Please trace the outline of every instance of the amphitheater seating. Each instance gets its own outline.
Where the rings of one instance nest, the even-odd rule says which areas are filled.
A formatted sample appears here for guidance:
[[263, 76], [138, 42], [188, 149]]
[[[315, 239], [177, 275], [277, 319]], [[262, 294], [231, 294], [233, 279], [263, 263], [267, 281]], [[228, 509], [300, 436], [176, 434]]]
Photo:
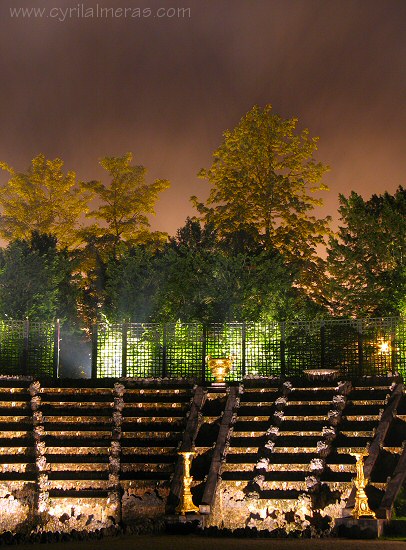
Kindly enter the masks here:
[[[87, 503], [88, 510], [97, 505], [101, 509], [111, 501], [113, 488], [121, 502], [113, 521], [131, 521], [138, 517], [164, 515], [171, 484], [181, 479], [182, 471], [179, 467], [178, 450], [188, 441], [195, 452], [191, 473], [194, 479], [192, 490], [194, 501], [207, 514], [213, 509], [219, 496], [214, 489], [212, 502], [203, 502], [209, 483], [231, 493], [238, 490], [248, 509], [254, 501], [257, 508], [282, 499], [287, 506], [303, 495], [312, 495], [322, 487], [347, 499], [353, 490], [355, 459], [350, 453], [365, 448], [371, 449], [368, 495], [371, 507], [377, 511], [389, 501], [395, 489], [388, 482], [400, 463], [406, 438], [406, 399], [392, 378], [364, 379], [345, 384], [326, 380], [315, 381], [301, 378], [284, 381], [277, 379], [248, 379], [231, 391], [209, 386], [202, 391], [201, 408], [195, 424], [193, 440], [184, 437], [195, 389], [191, 383], [183, 381], [104, 380], [100, 381], [59, 381], [58, 385], [43, 381], [33, 389], [30, 379], [4, 377], [0, 382], [0, 485], [5, 496], [17, 487], [29, 487], [32, 494], [41, 491], [46, 494], [47, 510], [59, 510], [54, 526], [74, 502]], [[228, 410], [231, 392], [234, 397], [232, 413]], [[393, 399], [395, 386], [398, 397], [395, 408]], [[213, 476], [213, 464], [217, 459], [218, 467]], [[215, 455], [221, 447], [221, 462]], [[100, 511], [98, 522], [106, 521]]]

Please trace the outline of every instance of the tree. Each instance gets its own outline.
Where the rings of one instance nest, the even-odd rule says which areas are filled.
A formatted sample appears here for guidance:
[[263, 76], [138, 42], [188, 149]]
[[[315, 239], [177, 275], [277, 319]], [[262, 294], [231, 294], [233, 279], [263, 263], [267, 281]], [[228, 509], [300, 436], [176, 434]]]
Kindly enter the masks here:
[[285, 265], [280, 253], [274, 249], [265, 251], [260, 247], [253, 248], [243, 235], [240, 240], [232, 236], [231, 241], [219, 240], [210, 224], [202, 225], [198, 221], [188, 219], [184, 227], [179, 229], [176, 236], [156, 259], [159, 277], [155, 299], [155, 318], [171, 321], [175, 320], [209, 322], [274, 320], [303, 314], [308, 311], [310, 302], [301, 290], [293, 287], [295, 273]]
[[405, 306], [406, 284], [406, 191], [400, 186], [393, 196], [386, 192], [381, 195], [374, 195], [367, 201], [353, 191], [348, 198], [340, 194], [340, 206], [339, 210], [343, 224], [339, 229], [337, 236], [330, 239], [328, 251], [328, 267], [329, 277], [325, 292], [332, 313], [354, 316], [382, 316], [399, 314]]
[[131, 271], [135, 259], [131, 259], [126, 267], [121, 263], [121, 259], [125, 259], [132, 248], [143, 244], [153, 249], [162, 246], [167, 239], [167, 235], [160, 232], [151, 232], [148, 216], [154, 213], [154, 209], [159, 193], [169, 187], [168, 180], [156, 180], [150, 184], [145, 182], [146, 170], [143, 166], [132, 165], [132, 154], [128, 153], [121, 157], [105, 157], [99, 162], [112, 179], [108, 184], [98, 181], [85, 182], [81, 185], [83, 189], [93, 194], [97, 200], [97, 207], [88, 213], [88, 217], [96, 219], [97, 223], [83, 229], [81, 235], [85, 245], [80, 252], [81, 266], [86, 275], [83, 279], [83, 316], [89, 322], [96, 319], [106, 303], [110, 314], [128, 316], [127, 309], [122, 310], [120, 305], [114, 306], [110, 294], [118, 298], [122, 293], [115, 285], [112, 277], [126, 277], [127, 269]]
[[17, 240], [10, 243], [6, 249], [2, 251], [0, 273], [0, 307], [1, 317], [20, 319], [27, 317], [34, 320], [51, 321], [57, 318], [72, 321], [76, 310], [74, 285], [72, 284], [71, 267], [66, 252], [57, 250], [55, 237], [34, 232], [29, 240]]
[[157, 263], [157, 256], [151, 249], [142, 245], [138, 245], [130, 248], [116, 260], [112, 258], [106, 267], [106, 295], [104, 312], [110, 321], [120, 322], [127, 320], [138, 322], [150, 321], [153, 314], [157, 290], [161, 280], [160, 274]]
[[[107, 185], [99, 181], [93, 181], [82, 184], [82, 188], [93, 193], [98, 200], [98, 207], [90, 212], [87, 216], [94, 218], [108, 227], [102, 229], [104, 239], [109, 238], [115, 253], [121, 241], [130, 245], [148, 242], [152, 240], [166, 240], [166, 236], [161, 233], [151, 233], [148, 215], [154, 214], [154, 208], [160, 192], [168, 188], [170, 184], [167, 180], [159, 179], [151, 183], [145, 183], [146, 168], [139, 165], [131, 166], [132, 154], [128, 153], [121, 157], [105, 157], [100, 162], [101, 166], [106, 170], [111, 178], [111, 183]], [[100, 229], [94, 226], [95, 232], [100, 234]]]
[[307, 129], [297, 134], [296, 129], [298, 119], [285, 120], [272, 112], [272, 107], [268, 105], [263, 109], [256, 106], [243, 117], [235, 129], [224, 133], [224, 141], [214, 153], [212, 166], [207, 170], [202, 170], [199, 175], [211, 184], [210, 195], [205, 204], [192, 197], [193, 202], [205, 221], [212, 223], [222, 237], [237, 233], [249, 235], [268, 248], [276, 248], [287, 258], [308, 258], [315, 254], [316, 245], [324, 242], [324, 237], [328, 232], [327, 219], [317, 219], [312, 213], [314, 207], [321, 204], [321, 200], [313, 194], [328, 188], [320, 181], [327, 168], [314, 159], [318, 138], [311, 138]]
[[8, 240], [23, 239], [30, 240], [32, 232], [54, 235], [57, 239], [59, 247], [72, 246], [77, 242], [77, 227], [80, 216], [87, 211], [87, 204], [90, 197], [90, 193], [83, 193], [77, 185], [75, 172], [70, 171], [65, 174], [63, 170], [64, 163], [61, 159], [47, 160], [44, 155], [40, 154], [32, 160], [31, 166], [25, 174], [17, 172], [5, 162], [0, 162], [0, 168], [8, 172], [11, 177], [1, 188], [0, 201], [2, 212], [0, 219], [0, 234]]

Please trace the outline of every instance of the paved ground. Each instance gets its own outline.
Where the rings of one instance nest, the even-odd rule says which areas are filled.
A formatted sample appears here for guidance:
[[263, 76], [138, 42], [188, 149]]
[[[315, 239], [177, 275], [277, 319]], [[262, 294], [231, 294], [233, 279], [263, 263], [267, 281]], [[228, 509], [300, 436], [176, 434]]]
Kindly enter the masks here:
[[185, 536], [149, 536], [121, 536], [112, 538], [108, 537], [97, 541], [70, 542], [44, 545], [12, 545], [13, 550], [21, 550], [46, 548], [48, 550], [171, 550], [236, 550], [240, 548], [244, 550], [381, 550], [406, 550], [406, 541], [362, 541], [338, 539], [306, 539], [302, 540], [294, 539], [260, 539], [200, 537], [191, 535]]

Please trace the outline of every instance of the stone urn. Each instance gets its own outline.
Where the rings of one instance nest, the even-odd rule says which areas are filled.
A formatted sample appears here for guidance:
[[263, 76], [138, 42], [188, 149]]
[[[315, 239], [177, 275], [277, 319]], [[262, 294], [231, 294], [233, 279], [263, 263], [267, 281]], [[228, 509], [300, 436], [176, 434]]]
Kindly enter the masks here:
[[215, 385], [225, 385], [225, 380], [226, 376], [230, 373], [232, 366], [233, 361], [232, 357], [224, 358], [214, 358], [209, 355], [206, 358], [207, 364], [211, 372], [215, 379]]

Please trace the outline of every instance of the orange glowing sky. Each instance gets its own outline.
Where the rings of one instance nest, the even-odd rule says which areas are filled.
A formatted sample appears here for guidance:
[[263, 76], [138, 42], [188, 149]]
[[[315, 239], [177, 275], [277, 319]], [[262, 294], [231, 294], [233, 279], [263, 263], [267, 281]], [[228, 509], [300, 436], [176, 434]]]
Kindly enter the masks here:
[[[76, 16], [63, 21], [47, 18], [14, 19], [10, 17], [9, 6], [51, 6], [50, 1], [2, 0], [0, 7], [0, 107], [1, 111], [0, 158], [20, 170], [25, 170], [34, 156], [41, 152], [52, 158], [59, 156], [64, 159], [67, 168], [76, 170], [80, 179], [96, 179], [104, 174], [97, 164], [99, 157], [133, 152], [135, 162], [147, 166], [150, 178], [169, 178], [173, 187], [162, 195], [152, 227], [172, 233], [194, 212], [189, 202], [190, 195], [207, 196], [207, 184], [195, 176], [201, 167], [207, 167], [225, 129], [234, 127], [243, 114], [255, 104], [271, 103], [277, 113], [284, 117], [298, 116], [301, 125], [320, 137], [319, 159], [332, 167], [326, 179], [331, 191], [325, 194], [325, 206], [319, 213], [333, 215], [337, 224], [338, 194], [355, 190], [367, 197], [406, 184], [406, 3], [402, 0], [166, 0], [133, 1], [115, 0], [83, 1], [85, 7], [98, 6], [179, 7], [190, 7], [190, 18], [81, 19]], [[67, 7], [76, 2], [55, 0], [52, 6]]]

